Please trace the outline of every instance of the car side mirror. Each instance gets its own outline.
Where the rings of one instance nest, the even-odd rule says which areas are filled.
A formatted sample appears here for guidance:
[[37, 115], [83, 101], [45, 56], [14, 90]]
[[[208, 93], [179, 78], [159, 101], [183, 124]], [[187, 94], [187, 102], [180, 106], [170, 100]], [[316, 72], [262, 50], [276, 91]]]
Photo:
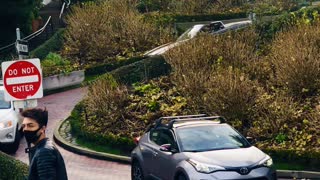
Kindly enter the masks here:
[[170, 152], [175, 153], [178, 151], [174, 148], [173, 149], [171, 144], [164, 144], [160, 146], [160, 151], [166, 152]]
[[246, 137], [246, 140], [251, 144], [255, 144], [256, 143], [256, 139], [252, 137]]

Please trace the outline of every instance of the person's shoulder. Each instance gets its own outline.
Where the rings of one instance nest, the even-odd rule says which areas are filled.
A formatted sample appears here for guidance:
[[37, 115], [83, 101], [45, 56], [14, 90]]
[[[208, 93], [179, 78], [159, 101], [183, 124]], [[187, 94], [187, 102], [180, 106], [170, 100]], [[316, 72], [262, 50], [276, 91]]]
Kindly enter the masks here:
[[56, 149], [52, 141], [48, 139], [46, 141], [41, 148], [39, 148], [38, 152], [39, 154], [43, 154], [54, 153], [52, 152], [56, 151]]

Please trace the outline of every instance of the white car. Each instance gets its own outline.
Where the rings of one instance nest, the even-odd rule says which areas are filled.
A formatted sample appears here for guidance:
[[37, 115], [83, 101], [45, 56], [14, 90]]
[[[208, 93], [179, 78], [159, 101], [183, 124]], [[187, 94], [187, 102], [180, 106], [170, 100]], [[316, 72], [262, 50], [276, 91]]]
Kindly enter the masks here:
[[19, 109], [15, 109], [14, 106], [14, 101], [12, 101], [8, 102], [4, 100], [4, 87], [1, 82], [0, 87], [0, 150], [1, 150], [7, 153], [15, 153], [19, 147], [21, 135], [21, 130], [22, 118], [19, 112]]
[[170, 49], [179, 45], [195, 37], [198, 33], [203, 32], [213, 34], [221, 34], [230, 31], [238, 30], [247, 27], [252, 24], [252, 20], [248, 20], [246, 21], [242, 21], [224, 24], [223, 22], [219, 21], [215, 21], [208, 24], [199, 24], [195, 25], [184, 32], [175, 42], [162, 45], [151, 50], [146, 52], [144, 55], [147, 56], [161, 55]]

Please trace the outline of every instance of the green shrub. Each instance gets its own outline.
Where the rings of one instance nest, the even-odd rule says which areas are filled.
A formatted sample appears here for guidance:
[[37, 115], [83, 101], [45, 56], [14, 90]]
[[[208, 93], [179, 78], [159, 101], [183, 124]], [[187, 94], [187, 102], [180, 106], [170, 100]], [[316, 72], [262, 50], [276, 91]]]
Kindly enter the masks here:
[[130, 137], [116, 136], [111, 134], [105, 133], [96, 132], [92, 130], [87, 130], [91, 128], [83, 128], [82, 126], [85, 121], [85, 118], [89, 116], [83, 116], [83, 114], [86, 114], [84, 102], [80, 102], [80, 103], [76, 105], [71, 114], [72, 115], [67, 118], [70, 123], [73, 136], [98, 145], [107, 146], [111, 146], [119, 149], [125, 153], [126, 155], [131, 152], [131, 151], [135, 146], [135, 145], [132, 138]]
[[[104, 75], [98, 79], [89, 87], [88, 96], [83, 102], [83, 106], [80, 127], [85, 134], [95, 134], [95, 138], [99, 135], [109, 139], [110, 143], [115, 144], [117, 139], [122, 138], [124, 144], [126, 141], [127, 143], [132, 142], [132, 137], [143, 134], [147, 126], [155, 121], [155, 119], [165, 115], [180, 114], [185, 114], [189, 112], [186, 99], [182, 97], [168, 78], [160, 78], [159, 81], [151, 81], [148, 83], [135, 83], [133, 88], [129, 89], [123, 85], [119, 84], [109, 75]], [[79, 127], [76, 123], [74, 127]], [[130, 138], [129, 142], [126, 138]]]
[[28, 166], [22, 162], [14, 159], [14, 158], [5, 154], [0, 151], [0, 165], [1, 163], [0, 170], [0, 179], [5, 179], [3, 180], [10, 179], [17, 179], [21, 180], [26, 178], [28, 174]]
[[150, 79], [169, 74], [171, 70], [171, 69], [170, 65], [166, 62], [162, 56], [153, 56], [144, 59], [140, 61], [130, 64], [126, 66], [123, 66], [111, 72], [111, 73], [115, 78], [118, 81], [125, 84], [131, 84], [136, 82]]
[[79, 70], [79, 65], [77, 64], [70, 64], [72, 63], [68, 60], [62, 57], [58, 54], [54, 53], [49, 53], [43, 61], [41, 61], [41, 63], [43, 75], [45, 77], [52, 75], [54, 75], [64, 73], [69, 73], [76, 70]]
[[319, 171], [320, 163], [319, 161], [320, 157], [320, 153], [318, 152], [310, 151], [302, 153], [304, 154], [299, 154], [296, 152], [291, 150], [285, 149], [281, 150], [275, 149], [264, 149], [263, 151], [271, 156], [273, 160], [275, 163], [279, 162], [283, 162], [290, 163], [290, 162], [304, 166], [307, 169], [302, 169], [304, 170], [315, 171]]
[[51, 52], [55, 52], [59, 51], [62, 47], [63, 41], [64, 31], [66, 30], [62, 29], [59, 29], [52, 37], [43, 44], [31, 52], [30, 51], [30, 56], [33, 57], [38, 58], [42, 60], [43, 59]]
[[102, 62], [106, 59], [118, 56], [127, 57], [137, 56], [152, 47], [171, 41], [172, 38], [170, 30], [164, 27], [160, 28], [153, 23], [144, 22], [142, 15], [135, 9], [134, 4], [129, 3], [125, 0], [111, 0], [109, 1], [100, 1], [97, 3], [88, 3], [82, 6], [77, 6], [73, 7], [72, 12], [67, 18], [68, 26], [65, 34], [66, 40], [64, 48], [64, 54], [79, 62], [79, 64], [90, 64], [90, 62]]
[[261, 41], [265, 41], [269, 42], [274, 38], [277, 33], [281, 31], [286, 29], [290, 29], [292, 25], [298, 24], [302, 17], [304, 20], [312, 22], [315, 19], [317, 19], [318, 13], [320, 9], [320, 7], [309, 7], [307, 8], [301, 9], [297, 11], [289, 13], [284, 13], [281, 15], [276, 17], [272, 17], [271, 20], [260, 20], [258, 19], [257, 23], [255, 23], [257, 34], [258, 32], [260, 39], [261, 37]]

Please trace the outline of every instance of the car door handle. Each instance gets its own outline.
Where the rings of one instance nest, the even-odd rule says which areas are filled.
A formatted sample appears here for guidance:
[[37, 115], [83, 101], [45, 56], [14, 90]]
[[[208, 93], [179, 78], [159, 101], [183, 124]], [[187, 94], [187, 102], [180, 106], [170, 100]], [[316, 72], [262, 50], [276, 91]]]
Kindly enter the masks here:
[[158, 154], [158, 153], [154, 151], [152, 152], [153, 156], [157, 156]]

